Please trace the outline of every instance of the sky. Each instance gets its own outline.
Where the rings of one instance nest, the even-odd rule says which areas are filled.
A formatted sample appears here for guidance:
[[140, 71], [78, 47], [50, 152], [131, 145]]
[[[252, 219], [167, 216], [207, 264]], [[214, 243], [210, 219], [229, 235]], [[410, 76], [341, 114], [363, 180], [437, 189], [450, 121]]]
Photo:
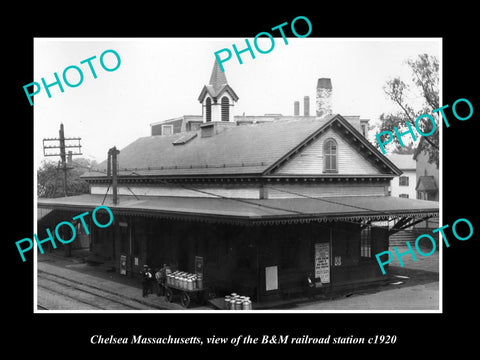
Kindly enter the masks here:
[[[57, 162], [59, 157], [43, 157], [42, 139], [57, 137], [60, 123], [64, 123], [65, 137], [81, 137], [83, 157], [101, 162], [106, 158], [108, 149], [115, 146], [120, 150], [138, 138], [150, 135], [150, 124], [183, 115], [202, 115], [198, 97], [204, 85], [208, 83], [215, 59], [214, 53], [224, 48], [232, 49], [234, 43], [239, 50], [245, 47], [245, 38], [84, 38], [35, 38], [34, 43], [34, 81], [40, 83], [43, 77], [47, 84], [55, 82], [54, 73], [58, 74], [64, 88], [63, 94], [57, 86], [50, 87], [51, 99], [43, 88], [34, 98], [35, 169], [43, 159]], [[314, 114], [317, 78], [331, 78], [333, 90], [332, 111], [344, 115], [359, 115], [374, 122], [383, 113], [399, 111], [397, 107], [385, 95], [383, 87], [387, 81], [398, 76], [408, 82], [412, 75], [405, 60], [414, 58], [423, 53], [435, 56], [441, 61], [441, 39], [435, 38], [353, 38], [288, 38], [288, 46], [281, 37], [276, 39], [274, 49], [267, 54], [261, 54], [254, 49], [255, 60], [246, 52], [242, 54], [243, 65], [234, 56], [223, 64], [228, 82], [240, 98], [233, 108], [233, 115], [262, 115], [266, 113], [279, 113], [293, 116], [294, 101], [300, 101], [300, 112], [303, 113], [303, 96], [310, 96], [310, 114]], [[117, 70], [109, 72], [102, 68], [99, 61], [100, 55], [108, 49], [116, 50], [122, 60]], [[83, 72], [83, 82], [77, 87], [67, 87], [62, 78], [63, 70], [70, 65], [78, 66]], [[106, 67], [113, 68], [117, 63], [112, 53], [107, 53], [104, 58]], [[96, 56], [91, 62], [97, 75], [95, 80], [87, 64], [80, 61]], [[69, 70], [67, 79], [72, 83], [80, 81], [75, 70]], [[261, 49], [268, 49], [271, 41], [266, 38], [258, 43]], [[30, 104], [25, 96], [26, 106]]]

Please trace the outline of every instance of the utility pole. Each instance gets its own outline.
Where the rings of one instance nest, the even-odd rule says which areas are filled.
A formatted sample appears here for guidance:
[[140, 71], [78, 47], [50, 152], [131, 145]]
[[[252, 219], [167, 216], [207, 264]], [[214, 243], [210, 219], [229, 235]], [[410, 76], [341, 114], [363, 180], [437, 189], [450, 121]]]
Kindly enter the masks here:
[[[64, 196], [67, 197], [68, 196], [67, 187], [67, 170], [74, 168], [67, 165], [67, 157], [66, 148], [74, 148], [79, 149], [74, 153], [70, 151], [68, 153], [69, 159], [74, 155], [82, 155], [80, 142], [81, 137], [65, 138], [64, 133], [64, 125], [60, 123], [59, 138], [47, 138], [43, 139], [43, 146], [44, 156], [60, 156], [61, 160], [58, 169], [63, 169], [64, 175], [63, 181], [64, 183]], [[48, 149], [60, 149], [60, 153], [48, 153]], [[75, 140], [79, 142], [76, 144], [66, 144], [66, 141], [73, 141]], [[58, 142], [54, 145], [50, 145], [48, 146], [44, 143], [53, 142]]]
[[[82, 155], [80, 142], [81, 138], [79, 137], [69, 138], [65, 138], [64, 131], [64, 127], [61, 122], [59, 132], [59, 138], [47, 138], [43, 139], [43, 146], [44, 156], [60, 156], [61, 162], [56, 170], [63, 169], [64, 174], [63, 178], [64, 188], [64, 196], [67, 197], [68, 196], [67, 185], [67, 171], [74, 168], [72, 166], [68, 166], [67, 161], [67, 157], [66, 148], [75, 148], [79, 150], [74, 153], [72, 151], [68, 151], [68, 163], [70, 163], [73, 155]], [[65, 245], [65, 256], [70, 257], [71, 255], [71, 243]], [[60, 153], [49, 153], [47, 149], [60, 149]], [[46, 145], [45, 142], [57, 142], [53, 145]], [[78, 141], [78, 143], [72, 145], [69, 141]], [[66, 144], [66, 141], [69, 142], [69, 144]]]
[[109, 149], [108, 154], [107, 171], [107, 175], [108, 177], [112, 176], [112, 182], [113, 204], [117, 205], [118, 201], [117, 190], [117, 173], [118, 169], [117, 160], [117, 155], [121, 152], [114, 146], [113, 148]]

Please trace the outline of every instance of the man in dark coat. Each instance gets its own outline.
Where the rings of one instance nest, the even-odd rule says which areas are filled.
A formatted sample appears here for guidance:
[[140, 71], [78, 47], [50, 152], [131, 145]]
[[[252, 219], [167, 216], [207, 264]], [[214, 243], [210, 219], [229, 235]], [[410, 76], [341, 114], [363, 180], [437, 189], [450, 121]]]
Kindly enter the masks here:
[[157, 294], [158, 296], [165, 295], [165, 288], [167, 269], [167, 265], [163, 263], [163, 267], [159, 269], [158, 270], [155, 275], [158, 285], [158, 290]]
[[315, 298], [314, 293], [315, 284], [314, 283], [313, 278], [311, 273], [309, 273], [306, 275], [305, 284], [305, 290], [307, 298], [311, 299]]
[[148, 266], [149, 265], [145, 265], [143, 266], [142, 277], [142, 296], [144, 297], [148, 296], [148, 294], [151, 290], [152, 281], [153, 277], [151, 270]]

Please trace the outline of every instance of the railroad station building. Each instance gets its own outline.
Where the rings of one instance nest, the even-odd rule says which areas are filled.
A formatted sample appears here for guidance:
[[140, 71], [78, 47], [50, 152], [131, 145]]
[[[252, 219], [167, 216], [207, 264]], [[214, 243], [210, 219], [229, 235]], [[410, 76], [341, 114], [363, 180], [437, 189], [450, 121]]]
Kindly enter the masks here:
[[[99, 165], [99, 169], [85, 173], [82, 177], [90, 184], [90, 194], [52, 199], [38, 198], [38, 208], [51, 210], [66, 219], [101, 205], [109, 206], [114, 215], [114, 224], [104, 229], [90, 226], [91, 254], [111, 263], [117, 271], [128, 276], [138, 274], [144, 264], [155, 267], [165, 263], [180, 271], [195, 272], [195, 260], [202, 259], [204, 283], [219, 296], [232, 292], [250, 296], [256, 301], [280, 298], [304, 292], [306, 275], [311, 274], [317, 292], [330, 292], [386, 279], [376, 262], [375, 254], [388, 250], [390, 234], [423, 220], [438, 216], [438, 202], [392, 197], [387, 195], [390, 181], [402, 172], [367, 140], [359, 117], [349, 117], [322, 110], [330, 92], [317, 90], [316, 116], [308, 114], [264, 121], [242, 121], [233, 115], [234, 105], [239, 98], [215, 62], [209, 84], [201, 90], [198, 100], [202, 108], [201, 120], [195, 125], [184, 116], [175, 128], [163, 134], [161, 124], [152, 124], [152, 135], [135, 140], [118, 153], [118, 169], [112, 169], [108, 160]], [[374, 226], [380, 221], [391, 226]], [[325, 79], [318, 82], [324, 87]]]

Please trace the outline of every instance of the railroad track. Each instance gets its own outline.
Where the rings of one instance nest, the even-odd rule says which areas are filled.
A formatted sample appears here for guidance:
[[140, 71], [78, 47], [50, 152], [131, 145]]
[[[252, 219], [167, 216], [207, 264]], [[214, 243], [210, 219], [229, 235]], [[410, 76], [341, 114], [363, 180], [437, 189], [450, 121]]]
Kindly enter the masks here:
[[69, 279], [60, 275], [47, 272], [42, 270], [38, 270], [37, 286], [38, 288], [38, 302], [37, 306], [41, 309], [76, 310], [141, 310], [152, 309], [152, 307], [145, 304], [134, 299], [125, 298], [105, 289], [80, 282], [75, 280]]

